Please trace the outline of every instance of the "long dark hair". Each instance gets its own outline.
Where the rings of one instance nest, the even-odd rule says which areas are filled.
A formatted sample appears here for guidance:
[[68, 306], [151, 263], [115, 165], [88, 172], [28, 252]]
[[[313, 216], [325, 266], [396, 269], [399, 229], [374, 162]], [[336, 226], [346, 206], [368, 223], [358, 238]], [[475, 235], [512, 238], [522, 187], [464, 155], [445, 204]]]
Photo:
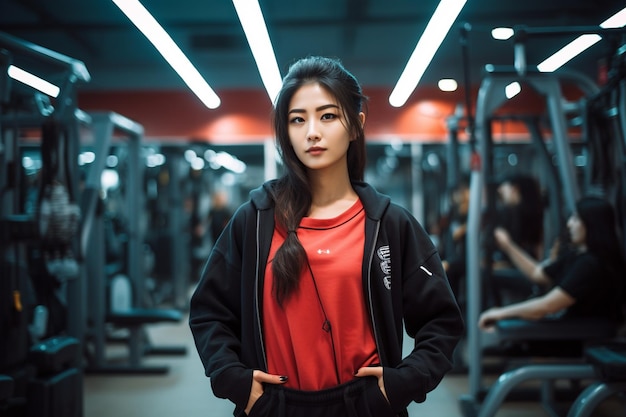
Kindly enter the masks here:
[[576, 213], [585, 226], [586, 232], [586, 241], [587, 250], [595, 255], [600, 259], [612, 270], [620, 276], [623, 277], [625, 265], [624, 252], [618, 233], [615, 212], [611, 203], [603, 198], [594, 196], [589, 196], [579, 199], [576, 205]]
[[[544, 200], [539, 182], [532, 176], [522, 174], [519, 174], [509, 177], [508, 181], [519, 190], [521, 198], [520, 204], [518, 208], [519, 220], [518, 229], [520, 241], [529, 248], [535, 248], [543, 243], [543, 230]], [[533, 250], [533, 255], [537, 252]]]
[[310, 208], [312, 197], [306, 168], [298, 158], [291, 144], [288, 132], [289, 108], [292, 97], [301, 86], [312, 83], [317, 83], [331, 94], [336, 100], [343, 113], [347, 129], [353, 138], [347, 150], [348, 175], [351, 181], [363, 181], [365, 165], [365, 137], [360, 115], [367, 100], [357, 80], [342, 64], [339, 60], [325, 57], [313, 56], [298, 60], [291, 65], [276, 100], [273, 113], [273, 126], [276, 136], [277, 147], [285, 168], [285, 173], [276, 183], [271, 192], [275, 205], [275, 215], [277, 224], [288, 232], [285, 241], [277, 251], [272, 262], [272, 270], [274, 277], [274, 293], [279, 304], [297, 288], [302, 269], [306, 262], [306, 252], [298, 240], [295, 232], [302, 218]]

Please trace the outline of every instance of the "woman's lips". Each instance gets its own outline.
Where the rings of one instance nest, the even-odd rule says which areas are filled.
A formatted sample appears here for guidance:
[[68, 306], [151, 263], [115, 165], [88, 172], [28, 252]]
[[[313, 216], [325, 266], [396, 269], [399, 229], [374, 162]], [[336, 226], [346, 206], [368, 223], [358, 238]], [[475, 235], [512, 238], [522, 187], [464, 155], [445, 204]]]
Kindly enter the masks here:
[[320, 147], [312, 147], [305, 151], [311, 155], [318, 155], [324, 152], [327, 149]]

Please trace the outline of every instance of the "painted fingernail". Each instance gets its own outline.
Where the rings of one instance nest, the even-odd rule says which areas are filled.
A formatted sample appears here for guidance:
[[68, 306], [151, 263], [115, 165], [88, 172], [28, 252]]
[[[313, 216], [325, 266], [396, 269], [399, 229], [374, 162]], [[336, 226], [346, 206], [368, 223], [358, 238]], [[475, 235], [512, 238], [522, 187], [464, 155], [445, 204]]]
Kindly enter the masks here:
[[280, 378], [279, 378], [281, 382], [285, 382], [289, 379], [288, 378], [287, 376], [280, 376]]

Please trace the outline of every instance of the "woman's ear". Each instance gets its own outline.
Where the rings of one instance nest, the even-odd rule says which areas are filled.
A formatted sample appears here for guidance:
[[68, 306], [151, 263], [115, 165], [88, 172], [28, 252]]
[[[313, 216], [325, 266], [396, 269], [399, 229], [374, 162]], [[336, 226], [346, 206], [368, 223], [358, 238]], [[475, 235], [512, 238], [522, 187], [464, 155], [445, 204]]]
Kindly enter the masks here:
[[[362, 130], [364, 128], [365, 120], [366, 116], [365, 116], [364, 112], [360, 112], [359, 115], [359, 119], [361, 126]], [[355, 137], [350, 140], [352, 141], [356, 140], [356, 137]]]

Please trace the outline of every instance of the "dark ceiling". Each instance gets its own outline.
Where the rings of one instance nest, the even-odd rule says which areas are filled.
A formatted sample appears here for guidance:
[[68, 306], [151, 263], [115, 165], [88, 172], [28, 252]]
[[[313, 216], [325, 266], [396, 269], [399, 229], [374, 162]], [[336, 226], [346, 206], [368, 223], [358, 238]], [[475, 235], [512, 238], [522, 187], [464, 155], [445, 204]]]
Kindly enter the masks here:
[[[364, 85], [392, 89], [438, 2], [433, 0], [260, 0], [282, 75], [294, 59], [313, 53], [339, 57]], [[186, 89], [185, 85], [146, 39], [110, 0], [0, 0], [0, 31], [82, 61], [86, 64], [93, 80], [81, 89]], [[513, 42], [497, 42], [490, 38], [489, 31], [496, 26], [526, 25], [531, 27], [596, 26], [625, 6], [624, 0], [468, 0], [459, 18], [424, 75], [421, 85], [432, 84], [442, 77], [457, 78], [462, 86], [464, 64], [460, 35], [463, 22], [472, 26], [467, 39], [469, 73], [475, 83], [486, 64], [513, 65]], [[143, 4], [166, 29], [215, 90], [238, 88], [264, 88], [231, 0], [144, 0]], [[554, 36], [529, 40], [527, 47], [527, 62], [535, 65], [571, 40], [574, 36]], [[601, 42], [572, 61], [569, 67], [595, 77], [599, 60], [608, 53], [608, 47]]]

